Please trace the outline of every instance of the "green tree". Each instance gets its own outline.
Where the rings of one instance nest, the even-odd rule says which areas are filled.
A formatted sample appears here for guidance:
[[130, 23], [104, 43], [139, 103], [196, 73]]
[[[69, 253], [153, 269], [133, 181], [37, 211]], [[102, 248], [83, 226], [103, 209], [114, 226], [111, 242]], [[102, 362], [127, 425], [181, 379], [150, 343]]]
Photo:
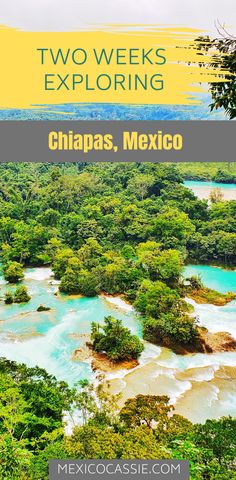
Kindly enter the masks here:
[[93, 385], [89, 383], [89, 381], [85, 379], [79, 382], [80, 390], [77, 394], [75, 400], [75, 404], [81, 413], [83, 425], [87, 424], [90, 417], [95, 413], [96, 409], [96, 399]]
[[14, 438], [7, 434], [2, 434], [0, 438], [0, 478], [7, 480], [28, 480], [33, 477], [31, 477], [31, 462], [33, 455], [31, 451], [27, 447], [27, 440], [19, 440]]
[[61, 281], [59, 288], [62, 292], [69, 294], [73, 294], [80, 293], [78, 283], [78, 273], [73, 270], [72, 268], [68, 267], [67, 268], [64, 275], [62, 276]]
[[78, 257], [85, 268], [91, 268], [96, 266], [103, 252], [103, 248], [101, 246], [95, 238], [89, 237], [86, 241], [83, 246], [82, 245], [78, 251]]
[[74, 429], [73, 436], [67, 440], [67, 446], [66, 444], [67, 451], [70, 457], [84, 459], [92, 458], [97, 459], [111, 459], [120, 458], [119, 456], [122, 446], [122, 435], [113, 431], [115, 430], [108, 428], [104, 429], [93, 425], [86, 425], [79, 428], [78, 427]]
[[137, 293], [135, 302], [134, 303], [135, 308], [141, 313], [146, 316], [157, 318], [163, 313], [174, 311], [176, 315], [183, 310], [184, 303], [177, 291], [169, 287], [164, 283], [160, 281], [152, 282], [149, 280], [144, 280], [141, 285]]
[[56, 278], [60, 279], [65, 273], [67, 268], [68, 268], [70, 259], [74, 257], [74, 253], [72, 249], [67, 247], [66, 247], [56, 251], [53, 262], [52, 267], [54, 273]]
[[78, 293], [80, 293], [88, 297], [92, 297], [97, 295], [100, 289], [100, 282], [99, 278], [97, 274], [94, 270], [90, 271], [83, 269], [81, 269], [78, 276]]
[[55, 437], [62, 436], [63, 430], [63, 419], [65, 410], [70, 412], [75, 395], [75, 391], [68, 388], [68, 385], [64, 382], [59, 382], [44, 370], [37, 367], [33, 368], [28, 368], [24, 365], [18, 365], [14, 362], [9, 361], [5, 359], [0, 359], [0, 429], [18, 440], [23, 439], [27, 439], [32, 448], [44, 448], [48, 443], [47, 435], [53, 433]]
[[21, 280], [22, 280], [24, 276], [23, 269], [22, 265], [19, 263], [15, 261], [11, 262], [9, 262], [3, 267], [3, 271], [5, 279], [11, 283], [16, 283]]
[[38, 216], [38, 221], [44, 226], [49, 227], [53, 227], [57, 226], [58, 223], [60, 218], [60, 214], [58, 211], [51, 208], [50, 208], [46, 210]]
[[157, 344], [166, 346], [175, 350], [180, 346], [188, 348], [198, 345], [199, 335], [195, 319], [185, 314], [177, 315], [173, 313], [164, 313], [159, 316], [159, 318], [153, 318], [149, 317], [144, 320], [144, 338], [147, 340]]
[[165, 248], [178, 248], [181, 246], [185, 246], [187, 242], [195, 230], [195, 227], [191, 221], [186, 213], [182, 212], [175, 208], [166, 207], [157, 217], [154, 227], [153, 231], [158, 241], [160, 241]]
[[12, 292], [8, 290], [7, 292], [6, 290], [5, 297], [5, 304], [12, 304], [14, 300], [14, 298]]
[[125, 404], [120, 413], [120, 419], [128, 428], [133, 427], [145, 425], [150, 429], [162, 429], [168, 418], [169, 414], [173, 409], [173, 406], [169, 405], [169, 397], [165, 396], [147, 395], [138, 395], [134, 398], [128, 399]]
[[211, 189], [210, 196], [210, 200], [212, 203], [216, 203], [223, 200], [224, 196], [224, 195], [222, 191], [219, 187], [217, 187], [212, 190]]
[[[30, 470], [33, 480], [48, 480], [49, 474], [49, 470], [48, 466], [49, 464], [49, 460], [60, 459], [65, 459], [69, 458], [68, 454], [66, 450], [65, 439], [58, 440], [53, 438], [49, 436], [47, 444], [43, 450], [38, 449], [36, 453], [31, 460]], [[27, 477], [27, 480], [29, 480], [31, 477]]]
[[171, 458], [171, 453], [169, 449], [164, 445], [156, 441], [155, 433], [151, 431], [148, 427], [143, 425], [135, 428], [127, 429], [125, 431], [122, 438], [122, 444], [120, 450], [120, 454], [119, 458], [126, 459], [156, 459], [158, 458], [167, 459]]
[[153, 185], [154, 185], [155, 181], [155, 177], [153, 175], [141, 173], [137, 175], [132, 177], [131, 178], [127, 186], [128, 192], [129, 192], [133, 195], [137, 196], [138, 199], [143, 200], [147, 195]]
[[224, 464], [227, 468], [233, 463], [236, 457], [236, 445], [235, 441], [236, 435], [236, 419], [229, 417], [224, 417], [219, 420], [207, 420], [204, 425], [196, 425], [194, 435], [194, 441], [203, 448], [207, 448], [211, 449], [217, 461], [221, 464]]
[[223, 107], [230, 119], [234, 119], [236, 116], [236, 84], [235, 77], [236, 69], [235, 65], [236, 51], [236, 39], [225, 31], [224, 27], [219, 25], [219, 30], [222, 37], [211, 40], [208, 38], [204, 41], [207, 43], [207, 47], [216, 49], [219, 53], [214, 55], [213, 60], [213, 66], [217, 65], [217, 67], [221, 66], [227, 72], [224, 76], [224, 81], [218, 83], [216, 82], [212, 83], [210, 89], [212, 97], [212, 102], [210, 106], [211, 111], [218, 108]]

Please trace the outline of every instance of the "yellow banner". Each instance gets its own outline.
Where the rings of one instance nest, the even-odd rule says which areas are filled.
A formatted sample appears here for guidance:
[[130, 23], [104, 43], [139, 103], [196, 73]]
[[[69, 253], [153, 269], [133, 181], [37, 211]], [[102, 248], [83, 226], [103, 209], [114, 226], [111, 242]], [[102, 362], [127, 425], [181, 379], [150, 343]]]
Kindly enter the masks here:
[[92, 103], [157, 104], [190, 104], [199, 103], [193, 94], [201, 91], [206, 83], [222, 81], [222, 70], [211, 66], [213, 52], [200, 54], [196, 38], [200, 36], [200, 31], [190, 29], [162, 28], [155, 26], [117, 26], [102, 27], [92, 31], [85, 30], [70, 32], [26, 32], [1, 26], [0, 31], [1, 65], [0, 96], [0, 108], [32, 108], [39, 105], [74, 103]]

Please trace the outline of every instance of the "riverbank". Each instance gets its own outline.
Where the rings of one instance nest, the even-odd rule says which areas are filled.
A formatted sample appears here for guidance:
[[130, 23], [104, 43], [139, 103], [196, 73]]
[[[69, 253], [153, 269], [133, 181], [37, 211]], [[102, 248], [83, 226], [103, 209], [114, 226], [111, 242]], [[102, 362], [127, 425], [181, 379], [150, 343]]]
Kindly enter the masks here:
[[116, 376], [111, 375], [106, 378], [106, 386], [111, 394], [120, 394], [119, 404], [122, 407], [127, 399], [136, 396], [137, 394], [150, 395], [168, 395], [170, 398], [170, 403], [175, 405], [175, 412], [184, 416], [193, 422], [203, 422], [208, 418], [218, 418], [224, 415], [229, 415], [229, 410], [232, 415], [236, 415], [236, 406], [234, 400], [236, 392], [236, 363], [235, 354], [230, 353], [226, 354], [223, 353], [210, 355], [194, 354], [185, 357], [184, 363], [181, 355], [176, 355], [168, 349], [162, 348], [159, 355], [153, 358], [148, 362], [128, 372]]
[[91, 338], [90, 334], [74, 334], [73, 338], [77, 339], [80, 343], [80, 347], [74, 350], [72, 354], [71, 359], [75, 362], [89, 362], [93, 371], [99, 373], [110, 373], [119, 372], [122, 370], [129, 370], [134, 368], [140, 364], [137, 360], [126, 360], [117, 362], [113, 362], [109, 359], [105, 353], [99, 353], [94, 351], [92, 347]]
[[223, 201], [228, 201], [236, 199], [236, 184], [232, 183], [223, 183], [210, 181], [194, 180], [185, 180], [184, 185], [192, 191], [199, 199], [204, 200], [210, 200], [211, 192], [217, 188], [218, 191], [220, 191]]
[[236, 299], [236, 294], [232, 292], [222, 293], [215, 291], [215, 290], [204, 287], [196, 289], [191, 289], [188, 294], [190, 298], [199, 304], [211, 304], [217, 306], [224, 306]]
[[202, 347], [204, 353], [230, 352], [236, 352], [236, 340], [227, 332], [221, 332], [213, 333], [209, 332], [206, 328], [199, 328], [200, 334], [200, 339]]
[[172, 343], [168, 337], [164, 342], [156, 344], [162, 347], [171, 349], [175, 354], [182, 355], [194, 354], [198, 353], [203, 354], [209, 354], [221, 352], [236, 352], [236, 340], [227, 332], [222, 332], [212, 333], [205, 327], [198, 327], [197, 330], [198, 334], [198, 338], [194, 344], [180, 345], [176, 343]]
[[116, 296], [105, 294], [103, 294], [99, 296], [107, 302], [111, 304], [119, 309], [123, 310], [127, 312], [132, 312], [134, 311], [134, 307], [123, 298], [122, 299], [122, 295], [116, 295]]

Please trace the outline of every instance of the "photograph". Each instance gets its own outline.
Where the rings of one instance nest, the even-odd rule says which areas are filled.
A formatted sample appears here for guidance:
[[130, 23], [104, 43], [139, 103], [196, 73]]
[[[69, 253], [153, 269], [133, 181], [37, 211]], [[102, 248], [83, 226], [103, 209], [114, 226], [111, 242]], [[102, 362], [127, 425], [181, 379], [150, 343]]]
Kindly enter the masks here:
[[235, 442], [236, 344], [235, 316], [236, 312], [236, 167], [233, 162], [228, 164], [201, 163], [163, 164], [148, 163], [40, 164], [1, 163], [0, 228], [1, 249], [0, 352], [1, 387], [0, 392], [0, 470], [3, 479], [46, 479], [49, 458], [140, 459], [190, 459], [191, 479], [234, 479]]
[[[236, 115], [236, 10], [234, 0], [166, 1], [162, 3], [151, 0], [88, 0], [84, 3], [77, 0], [1, 0], [0, 23], [2, 70], [0, 81], [0, 129], [9, 125], [9, 135], [3, 149], [0, 141], [0, 480], [49, 480], [76, 478], [137, 478], [165, 480], [236, 480], [236, 158], [229, 147]], [[91, 84], [85, 95], [69, 91], [67, 80], [72, 71], [66, 60], [70, 55], [74, 63], [73, 86], [82, 84], [78, 53], [84, 55], [84, 64], [91, 51], [95, 52], [96, 70], [100, 75], [117, 74], [113, 95], [105, 87], [95, 96]], [[199, 138], [197, 154], [190, 149], [194, 136], [192, 129], [198, 121], [221, 126], [223, 148], [211, 162]], [[116, 160], [111, 134], [100, 127], [100, 121], [116, 121], [117, 127], [127, 131], [136, 123], [137, 144], [130, 159]], [[157, 92], [145, 102], [148, 87], [142, 79], [130, 84], [130, 102], [122, 101], [126, 75], [148, 75], [150, 64], [164, 67], [165, 102], [159, 102]], [[171, 131], [176, 139], [175, 149], [161, 162], [156, 151]], [[81, 122], [85, 122], [87, 139], [93, 131], [93, 147], [81, 148]], [[30, 130], [33, 123], [45, 129], [44, 146], [38, 143], [36, 130]], [[156, 132], [159, 143], [151, 152], [147, 142], [148, 132]], [[29, 129], [27, 142], [15, 134], [23, 122]], [[48, 125], [50, 161], [40, 153], [47, 143]], [[214, 130], [206, 150], [216, 152]], [[153, 461], [151, 470], [140, 470], [140, 462]], [[116, 66], [110, 65], [114, 50], [114, 37], [117, 41]], [[86, 44], [76, 44], [77, 32], [83, 32]], [[140, 53], [140, 37], [145, 39], [140, 64], [135, 63]], [[113, 35], [111, 45], [93, 42]], [[92, 465], [99, 465], [105, 470], [81, 471]], [[165, 39], [165, 49], [155, 38], [156, 32]], [[193, 122], [190, 130], [178, 130], [183, 123]], [[52, 87], [54, 74], [61, 82], [58, 88]], [[47, 96], [39, 90], [42, 75]], [[97, 132], [104, 141], [96, 148]], [[92, 76], [91, 64], [82, 71]], [[47, 53], [51, 55], [50, 68], [45, 59]], [[120, 468], [109, 472], [106, 465]], [[174, 92], [175, 79], [180, 91]], [[11, 153], [6, 156], [7, 141]]]

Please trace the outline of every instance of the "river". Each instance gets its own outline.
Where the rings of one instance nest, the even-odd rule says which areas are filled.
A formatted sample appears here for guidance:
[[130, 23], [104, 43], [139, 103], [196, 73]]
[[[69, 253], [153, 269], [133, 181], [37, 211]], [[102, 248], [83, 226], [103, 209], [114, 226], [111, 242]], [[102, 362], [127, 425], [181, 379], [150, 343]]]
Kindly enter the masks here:
[[209, 199], [210, 197], [210, 193], [216, 188], [220, 189], [220, 192], [221, 190], [223, 196], [223, 200], [235, 200], [236, 198], [236, 184], [219, 183], [210, 181], [186, 181], [185, 180], [184, 185], [193, 191], [195, 195], [199, 197], [201, 199]]
[[[84, 378], [93, 379], [93, 374], [89, 362], [73, 361], [72, 356], [74, 350], [80, 346], [81, 340], [75, 335], [90, 332], [91, 321], [102, 321], [105, 315], [112, 315], [121, 319], [130, 330], [141, 337], [142, 331], [140, 322], [134, 311], [122, 304], [118, 307], [100, 296], [92, 299], [58, 294], [58, 284], [53, 279], [51, 270], [47, 268], [26, 269], [24, 282], [27, 286], [32, 297], [29, 303], [20, 305], [5, 305], [3, 301], [4, 292], [8, 287], [2, 276], [0, 280], [1, 288], [0, 292], [2, 299], [0, 307], [0, 355], [12, 360], [25, 363], [29, 366], [39, 365], [58, 378], [72, 385]], [[152, 345], [146, 342], [139, 366], [130, 372], [122, 371], [115, 375], [110, 375], [113, 392], [122, 391], [124, 399], [139, 393], [167, 394], [176, 405], [176, 411], [195, 421], [203, 421], [207, 418], [230, 414], [236, 416], [236, 353], [230, 352], [209, 355], [205, 354], [177, 355], [167, 349]], [[232, 302], [223, 308], [210, 305], [200, 305], [196, 306], [201, 323], [213, 331], [230, 331], [236, 336], [235, 328], [236, 302]], [[236, 289], [236, 271], [232, 272], [217, 268], [198, 265], [185, 267], [185, 275], [200, 274], [207, 285], [222, 291]], [[36, 312], [37, 307], [41, 304], [52, 308], [47, 312]]]

